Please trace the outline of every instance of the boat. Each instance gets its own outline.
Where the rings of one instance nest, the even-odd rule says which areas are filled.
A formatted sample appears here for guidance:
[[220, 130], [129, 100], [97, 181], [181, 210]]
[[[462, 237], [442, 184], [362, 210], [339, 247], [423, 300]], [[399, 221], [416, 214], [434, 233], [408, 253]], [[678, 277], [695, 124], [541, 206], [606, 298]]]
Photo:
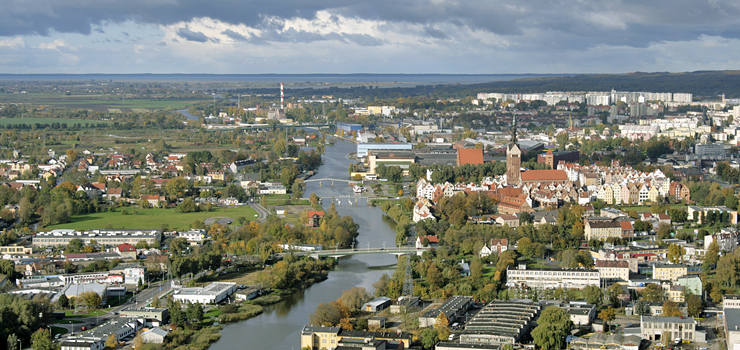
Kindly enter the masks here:
[[354, 193], [359, 194], [363, 193], [365, 190], [365, 188], [360, 186], [354, 185], [353, 188]]

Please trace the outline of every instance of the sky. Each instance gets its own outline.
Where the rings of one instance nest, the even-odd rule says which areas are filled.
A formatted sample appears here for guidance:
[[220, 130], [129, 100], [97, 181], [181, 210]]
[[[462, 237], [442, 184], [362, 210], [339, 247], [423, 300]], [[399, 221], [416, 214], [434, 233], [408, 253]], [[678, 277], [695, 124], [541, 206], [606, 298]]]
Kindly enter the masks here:
[[501, 1], [493, 0], [76, 0], [0, 0], [0, 73], [212, 73], [216, 74], [385, 73], [421, 73], [466, 74], [678, 72], [702, 70], [732, 70], [740, 68], [740, 2], [735, 0], [554, 0]]

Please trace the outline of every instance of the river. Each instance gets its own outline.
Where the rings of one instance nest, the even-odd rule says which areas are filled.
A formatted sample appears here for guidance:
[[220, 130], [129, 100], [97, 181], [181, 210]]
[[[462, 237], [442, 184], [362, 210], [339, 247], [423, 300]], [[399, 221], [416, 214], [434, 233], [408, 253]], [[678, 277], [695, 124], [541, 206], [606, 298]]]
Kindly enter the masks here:
[[[315, 309], [318, 304], [338, 299], [344, 290], [357, 286], [366, 288], [370, 293], [374, 291], [372, 285], [385, 273], [392, 274], [398, 258], [389, 254], [355, 256], [341, 258], [338, 265], [329, 274], [328, 279], [286, 298], [283, 302], [265, 308], [264, 313], [252, 319], [225, 326], [220, 340], [210, 346], [210, 350], [254, 349], [275, 350], [300, 349], [300, 332], [309, 320], [309, 316]], [[369, 242], [370, 247], [394, 247], [395, 231], [388, 219], [383, 219], [383, 214], [379, 207], [368, 207], [363, 199], [358, 206], [350, 206], [346, 198], [340, 198], [341, 203], [337, 208], [341, 216], [350, 215], [359, 226], [358, 248], [366, 248]], [[356, 146], [348, 141], [340, 140], [333, 146], [326, 147], [323, 162], [315, 178], [325, 178], [348, 179], [348, 169], [350, 161], [347, 156], [349, 152], [355, 151]], [[308, 182], [306, 188], [306, 197], [313, 192], [324, 199], [324, 206], [328, 208], [332, 196], [353, 195], [352, 188], [342, 182], [335, 182], [333, 187], [329, 182], [324, 182], [320, 187], [318, 182]]]

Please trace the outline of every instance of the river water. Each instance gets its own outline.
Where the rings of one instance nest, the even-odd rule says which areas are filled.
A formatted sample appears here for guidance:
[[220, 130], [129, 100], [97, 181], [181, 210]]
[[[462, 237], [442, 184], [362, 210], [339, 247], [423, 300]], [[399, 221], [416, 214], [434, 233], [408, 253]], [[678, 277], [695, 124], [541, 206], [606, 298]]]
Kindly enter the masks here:
[[[266, 307], [264, 313], [254, 318], [224, 327], [221, 339], [211, 346], [210, 350], [254, 349], [275, 350], [300, 349], [300, 331], [309, 322], [309, 316], [315, 309], [318, 304], [338, 299], [343, 291], [357, 286], [366, 288], [370, 293], [374, 291], [372, 285], [385, 273], [392, 274], [398, 258], [389, 254], [375, 254], [340, 258], [339, 263], [330, 273], [327, 280], [316, 284], [287, 298], [281, 303]], [[333, 196], [342, 203], [336, 207], [341, 216], [350, 215], [359, 226], [358, 248], [375, 247], [394, 247], [395, 231], [379, 207], [368, 207], [362, 198], [357, 205], [352, 198], [353, 205], [349, 205], [348, 198], [339, 198], [339, 196], [354, 196], [352, 189], [347, 183], [335, 182], [333, 187], [330, 182], [324, 181], [321, 187], [318, 182], [308, 182], [305, 193], [307, 197], [313, 192], [323, 199], [324, 207], [328, 208]], [[333, 146], [326, 147], [322, 165], [314, 179], [325, 178], [348, 179], [348, 169], [350, 161], [347, 156], [349, 152], [355, 151], [356, 147], [352, 142], [340, 140]]]

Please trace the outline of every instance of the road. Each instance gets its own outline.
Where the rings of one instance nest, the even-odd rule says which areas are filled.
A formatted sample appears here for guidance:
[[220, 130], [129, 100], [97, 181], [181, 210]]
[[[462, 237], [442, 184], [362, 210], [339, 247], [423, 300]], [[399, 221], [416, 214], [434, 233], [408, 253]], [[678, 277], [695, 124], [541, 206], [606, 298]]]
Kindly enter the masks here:
[[264, 223], [269, 215], [269, 211], [260, 204], [256, 203], [251, 203], [247, 204], [259, 214], [259, 222]]

